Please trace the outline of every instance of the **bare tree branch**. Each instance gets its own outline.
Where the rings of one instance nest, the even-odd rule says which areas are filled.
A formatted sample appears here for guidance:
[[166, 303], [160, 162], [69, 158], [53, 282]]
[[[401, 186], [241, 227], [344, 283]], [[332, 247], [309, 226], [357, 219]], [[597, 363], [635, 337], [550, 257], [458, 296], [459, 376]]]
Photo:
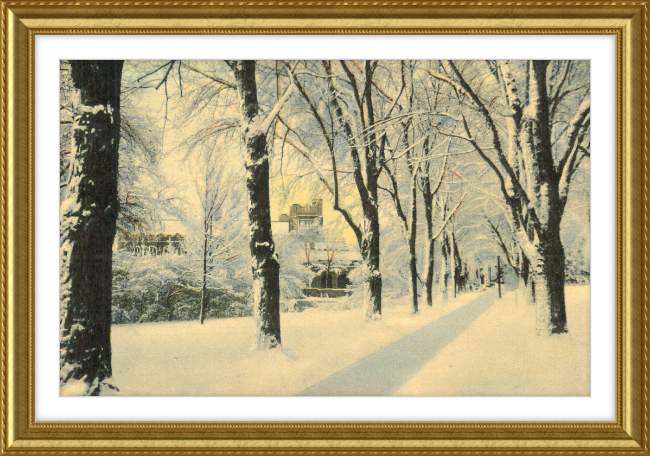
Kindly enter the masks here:
[[232, 89], [236, 89], [236, 85], [227, 81], [215, 77], [183, 62], [182, 66], [202, 75], [207, 78], [224, 85]]

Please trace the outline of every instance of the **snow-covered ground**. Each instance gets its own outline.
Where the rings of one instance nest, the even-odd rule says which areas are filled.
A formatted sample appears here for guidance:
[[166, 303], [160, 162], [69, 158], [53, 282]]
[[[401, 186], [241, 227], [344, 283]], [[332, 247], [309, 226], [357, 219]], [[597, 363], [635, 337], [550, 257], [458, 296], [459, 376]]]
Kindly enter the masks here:
[[494, 396], [498, 395], [521, 396], [527, 395], [540, 396], [590, 396], [590, 286], [567, 286], [566, 291], [566, 305], [569, 330], [567, 334], [550, 337], [536, 337], [534, 329], [534, 307], [523, 304], [516, 292], [510, 292], [493, 305], [406, 384], [398, 391], [397, 395], [412, 396]]
[[[361, 309], [330, 311], [319, 309], [308, 309], [301, 313], [285, 313], [281, 315], [284, 350], [262, 351], [251, 350], [253, 321], [250, 317], [207, 320], [204, 325], [194, 322], [152, 323], [112, 326], [113, 378], [122, 395], [200, 395], [247, 396], [292, 395], [471, 301], [479, 295], [475, 293], [460, 296], [444, 308], [424, 308], [419, 315], [411, 317], [407, 299], [385, 305], [382, 320], [366, 323]], [[509, 293], [485, 312], [465, 331], [435, 357], [399, 391], [399, 395], [557, 395], [589, 395], [589, 286], [567, 288], [567, 305], [570, 334], [549, 338], [537, 338], [534, 334], [534, 309], [516, 300], [514, 292]]]
[[409, 298], [399, 301], [385, 300], [382, 320], [365, 322], [362, 308], [332, 311], [319, 309], [308, 309], [300, 313], [281, 313], [283, 351], [273, 350], [269, 352], [252, 350], [253, 322], [251, 317], [206, 320], [203, 326], [196, 321], [118, 325], [112, 326], [113, 378], [122, 395], [220, 395], [224, 396], [255, 395], [294, 395], [303, 389], [463, 305], [477, 297], [477, 293], [461, 295], [443, 308], [425, 308], [415, 317], [410, 315]]

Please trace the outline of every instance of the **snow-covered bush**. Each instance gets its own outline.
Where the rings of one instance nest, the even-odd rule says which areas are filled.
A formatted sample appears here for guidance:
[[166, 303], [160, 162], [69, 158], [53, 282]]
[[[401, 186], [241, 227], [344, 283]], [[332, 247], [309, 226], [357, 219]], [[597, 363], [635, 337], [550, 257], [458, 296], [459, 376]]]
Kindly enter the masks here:
[[578, 249], [579, 250], [567, 252], [565, 263], [565, 283], [570, 284], [585, 284], [590, 282], [590, 271], [589, 256], [584, 255], [582, 251]]
[[313, 274], [309, 267], [305, 251], [305, 244], [324, 239], [321, 229], [315, 228], [308, 230], [297, 230], [290, 233], [276, 236], [275, 241], [280, 263], [280, 274], [281, 306], [289, 307], [286, 301], [304, 297], [303, 293], [303, 289], [307, 287]]
[[112, 324], [119, 324], [130, 323], [131, 321], [130, 315], [123, 309], [112, 306], [112, 314], [111, 316]]
[[145, 312], [141, 317], [139, 321], [141, 323], [147, 322], [166, 321], [171, 321], [168, 315], [165, 315], [165, 309], [160, 305], [155, 303], [149, 306], [148, 306]]
[[[565, 283], [570, 284], [585, 284], [590, 282], [590, 233], [587, 225], [576, 237], [571, 243], [566, 242], [565, 253]], [[572, 234], [567, 228], [567, 235]]]
[[[195, 274], [189, 273], [190, 265], [187, 256], [176, 255], [161, 257], [139, 257], [119, 252], [114, 255], [113, 282], [113, 324], [187, 320], [199, 319], [202, 285]], [[251, 307], [247, 302], [250, 286], [226, 274], [217, 274], [208, 281], [208, 318], [218, 318], [251, 315]]]

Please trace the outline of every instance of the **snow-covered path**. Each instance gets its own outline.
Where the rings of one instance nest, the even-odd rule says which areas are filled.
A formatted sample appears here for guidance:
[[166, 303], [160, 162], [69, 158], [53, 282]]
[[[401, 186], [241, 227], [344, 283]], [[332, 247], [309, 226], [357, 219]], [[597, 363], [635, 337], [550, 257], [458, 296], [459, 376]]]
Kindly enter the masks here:
[[432, 359], [437, 354], [457, 337], [475, 320], [497, 301], [498, 295], [495, 290], [484, 294], [467, 304], [441, 317], [418, 330], [363, 358], [298, 393], [299, 396], [384, 396], [393, 395]]

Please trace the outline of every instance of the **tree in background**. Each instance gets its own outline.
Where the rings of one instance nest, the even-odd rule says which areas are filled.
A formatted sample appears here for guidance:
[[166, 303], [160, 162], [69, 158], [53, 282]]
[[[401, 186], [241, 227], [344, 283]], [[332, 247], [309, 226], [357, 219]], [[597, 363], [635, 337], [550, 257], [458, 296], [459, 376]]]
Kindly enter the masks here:
[[[112, 279], [112, 249], [119, 210], [118, 189], [118, 151], [120, 135], [120, 90], [123, 61], [70, 61], [70, 71], [73, 87], [73, 114], [70, 175], [65, 197], [61, 204], [60, 269], [60, 381], [62, 386], [69, 382], [83, 387], [85, 395], [97, 395], [115, 389], [110, 380], [112, 375], [110, 334]], [[73, 394], [81, 394], [77, 386]]]
[[[416, 156], [415, 148], [416, 144], [411, 145], [411, 138], [415, 136], [412, 130], [412, 118], [408, 117], [401, 124], [402, 131], [400, 135], [403, 151], [396, 151], [382, 163], [390, 182], [390, 188], [380, 187], [391, 196], [398, 217], [402, 224], [402, 228], [409, 252], [409, 264], [412, 310], [413, 315], [418, 313], [418, 286], [419, 276], [417, 268], [417, 256], [416, 252], [417, 240], [417, 221], [418, 213], [417, 209], [418, 181], [420, 173], [420, 164]], [[402, 156], [406, 163], [410, 205], [407, 216], [404, 210], [400, 195], [397, 177], [398, 170], [397, 166]], [[407, 90], [407, 104], [405, 108], [410, 113], [413, 109], [414, 94], [413, 85], [413, 66], [409, 65], [410, 69], [407, 73], [407, 62], [401, 61], [402, 75], [402, 88]], [[428, 142], [425, 138], [422, 155], [427, 155]], [[392, 162], [392, 167], [387, 164]], [[388, 134], [387, 130], [384, 135]]]
[[[188, 160], [192, 169], [191, 173], [200, 207], [198, 217], [187, 217], [191, 219], [196, 218], [199, 222], [198, 226], [191, 230], [190, 237], [198, 247], [190, 252], [193, 257], [196, 252], [200, 261], [201, 303], [199, 318], [202, 325], [208, 313], [209, 301], [209, 279], [216, 269], [226, 270], [229, 262], [240, 256], [237, 243], [242, 226], [236, 219], [242, 204], [236, 179], [241, 176], [235, 170], [222, 166], [223, 156], [235, 149], [228, 135], [217, 137], [213, 137], [211, 141], [205, 143], [202, 151], [194, 153]], [[195, 226], [189, 219], [186, 224]]]

